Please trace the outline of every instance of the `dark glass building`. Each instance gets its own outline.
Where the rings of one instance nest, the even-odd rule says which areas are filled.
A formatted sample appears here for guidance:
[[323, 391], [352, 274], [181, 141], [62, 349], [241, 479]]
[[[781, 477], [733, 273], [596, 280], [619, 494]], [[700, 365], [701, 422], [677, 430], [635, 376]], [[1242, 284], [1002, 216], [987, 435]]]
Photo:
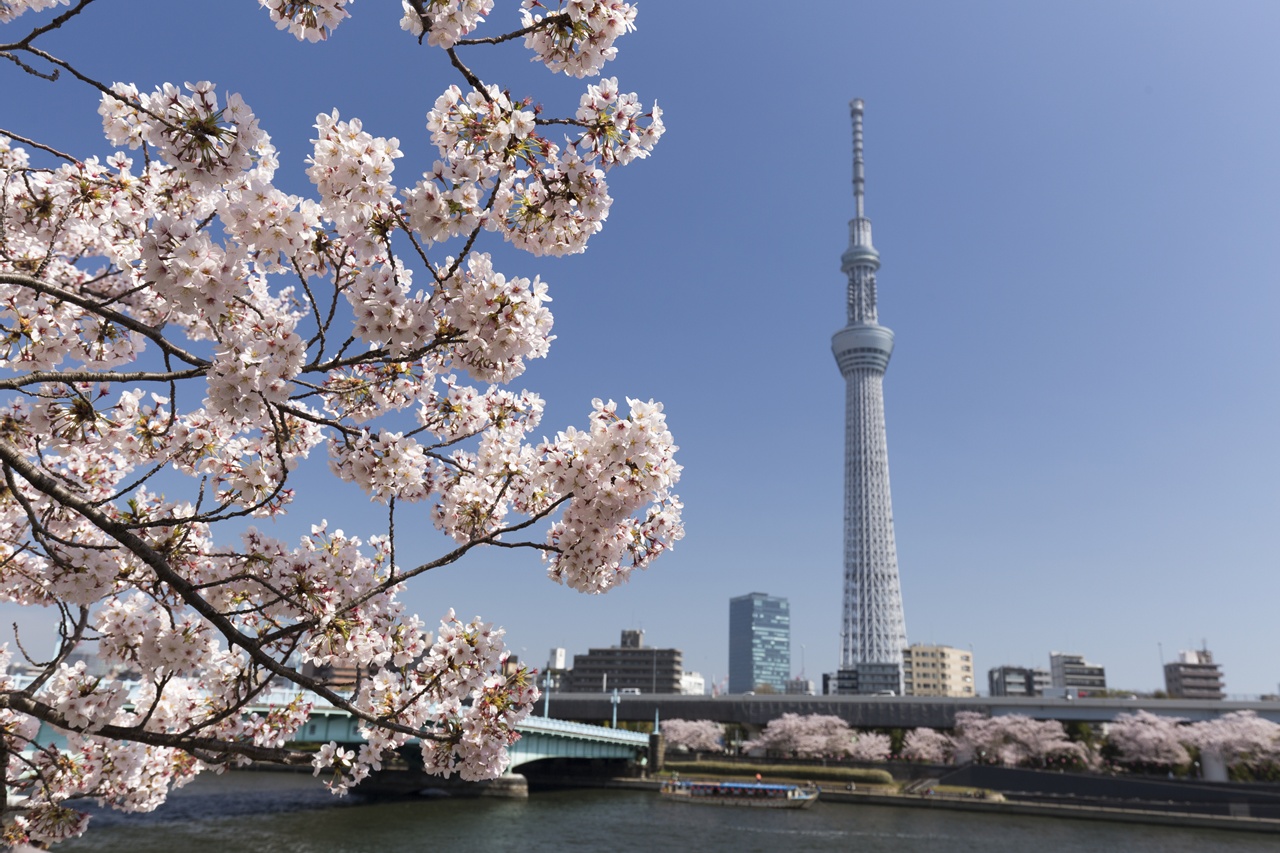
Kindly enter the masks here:
[[730, 599], [729, 640], [729, 673], [728, 692], [740, 694], [763, 689], [784, 693], [791, 668], [789, 603], [787, 599], [758, 592]]

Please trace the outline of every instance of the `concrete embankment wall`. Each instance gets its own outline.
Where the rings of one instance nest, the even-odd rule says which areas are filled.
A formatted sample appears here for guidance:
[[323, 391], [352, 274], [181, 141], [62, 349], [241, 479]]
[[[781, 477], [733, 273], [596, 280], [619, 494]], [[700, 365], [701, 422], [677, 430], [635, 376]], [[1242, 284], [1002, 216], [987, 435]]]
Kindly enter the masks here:
[[976, 765], [967, 765], [938, 776], [941, 784], [979, 788], [998, 791], [1011, 799], [1069, 805], [1132, 808], [1147, 811], [1171, 811], [1184, 813], [1262, 818], [1280, 820], [1280, 785], [1216, 783], [1201, 780], [1134, 776], [1113, 776]]
[[1117, 808], [1094, 805], [1067, 804], [1025, 801], [996, 801], [936, 795], [892, 795], [824, 790], [821, 801], [831, 803], [862, 803], [893, 807], [930, 808], [998, 814], [1035, 816], [1172, 826], [1222, 829], [1280, 834], [1280, 820], [1253, 817], [1188, 813], [1173, 811], [1155, 811], [1137, 807]]
[[[899, 808], [925, 808], [997, 814], [1031, 816], [1229, 830], [1280, 834], [1280, 820], [1243, 816], [1197, 814], [1129, 808], [1019, 801], [998, 801], [941, 795], [888, 794], [859, 791], [829, 790], [824, 787], [820, 802], [829, 804], [870, 805]], [[613, 788], [657, 791], [662, 786], [658, 780], [614, 779], [604, 786]]]

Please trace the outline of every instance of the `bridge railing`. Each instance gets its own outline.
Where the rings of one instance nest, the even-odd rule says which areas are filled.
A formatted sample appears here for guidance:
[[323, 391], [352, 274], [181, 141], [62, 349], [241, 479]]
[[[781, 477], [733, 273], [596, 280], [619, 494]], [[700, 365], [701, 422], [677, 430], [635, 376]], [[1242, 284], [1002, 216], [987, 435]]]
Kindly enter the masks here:
[[523, 732], [551, 734], [555, 735], [577, 737], [585, 739], [639, 745], [647, 745], [649, 738], [648, 734], [618, 729], [613, 729], [587, 724], [544, 717], [529, 716], [519, 724], [518, 729]]

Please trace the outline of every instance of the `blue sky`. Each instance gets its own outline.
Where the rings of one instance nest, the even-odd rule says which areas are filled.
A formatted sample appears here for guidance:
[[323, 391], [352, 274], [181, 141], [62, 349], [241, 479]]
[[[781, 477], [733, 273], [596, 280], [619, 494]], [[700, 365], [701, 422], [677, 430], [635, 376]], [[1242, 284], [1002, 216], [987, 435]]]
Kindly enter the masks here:
[[[550, 283], [558, 340], [521, 383], [548, 398], [545, 431], [584, 424], [592, 396], [663, 400], [684, 468], [687, 540], [629, 585], [603, 597], [585, 597], [549, 583], [535, 557], [487, 556], [428, 577], [410, 596], [423, 617], [479, 614], [507, 628], [512, 649], [539, 666], [552, 645], [576, 652], [617, 642], [620, 628], [643, 627], [648, 644], [683, 648], [687, 667], [717, 680], [727, 673], [728, 598], [757, 590], [792, 600], [794, 668], [816, 679], [837, 665], [841, 590], [843, 384], [830, 353], [830, 336], [844, 324], [842, 253], [852, 212], [849, 98], [866, 99], [867, 210], [881, 255], [880, 318], [898, 337], [885, 388], [895, 519], [909, 640], [972, 647], [980, 674], [1000, 663], [1047, 666], [1050, 650], [1074, 651], [1106, 666], [1113, 687], [1161, 687], [1160, 661], [1207, 640], [1234, 695], [1278, 690], [1280, 335], [1280, 107], [1280, 8], [1273, 3], [1105, 2], [816, 2], [791, 19], [777, 3], [641, 1], [637, 24], [607, 73], [665, 110], [668, 132], [651, 159], [611, 173], [611, 219], [584, 256], [539, 262], [492, 246], [508, 273], [539, 273]], [[396, 165], [403, 183], [431, 162], [423, 116], [450, 77], [441, 59], [396, 30], [395, 4], [361, 2], [328, 44], [302, 45], [272, 29], [256, 3], [239, 0], [200, 18], [194, 5], [139, 0], [97, 7], [44, 44], [100, 78], [151, 85], [207, 78], [243, 95], [281, 151], [280, 184], [301, 193], [314, 114], [336, 108], [375, 134], [398, 136], [407, 156]], [[50, 84], [4, 69], [0, 125], [83, 154], [103, 151], [93, 96], [68, 80]], [[552, 77], [517, 50], [473, 54], [480, 76], [564, 111], [586, 83]], [[352, 532], [373, 533], [378, 519], [316, 471], [279, 535], [292, 539], [320, 516]], [[401, 548], [425, 558], [443, 548], [425, 520]], [[494, 19], [515, 22], [514, 4], [500, 2]]]

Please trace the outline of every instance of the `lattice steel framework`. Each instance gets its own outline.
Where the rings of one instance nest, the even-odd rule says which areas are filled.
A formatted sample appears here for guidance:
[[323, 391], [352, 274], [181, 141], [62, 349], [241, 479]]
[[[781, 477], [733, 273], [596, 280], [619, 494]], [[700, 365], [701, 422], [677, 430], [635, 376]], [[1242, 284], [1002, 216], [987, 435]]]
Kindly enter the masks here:
[[906, 635], [894, 535], [883, 397], [883, 378], [893, 347], [893, 331], [877, 323], [876, 276], [880, 261], [871, 239], [871, 221], [864, 216], [863, 140], [862, 133], [863, 102], [859, 99], [850, 102], [854, 143], [853, 185], [857, 216], [850, 223], [850, 243], [842, 258], [842, 270], [847, 276], [847, 326], [833, 336], [833, 352], [846, 383], [844, 595], [842, 635], [841, 670], [861, 673], [858, 693], [886, 688], [885, 679], [896, 671], [898, 693]]

